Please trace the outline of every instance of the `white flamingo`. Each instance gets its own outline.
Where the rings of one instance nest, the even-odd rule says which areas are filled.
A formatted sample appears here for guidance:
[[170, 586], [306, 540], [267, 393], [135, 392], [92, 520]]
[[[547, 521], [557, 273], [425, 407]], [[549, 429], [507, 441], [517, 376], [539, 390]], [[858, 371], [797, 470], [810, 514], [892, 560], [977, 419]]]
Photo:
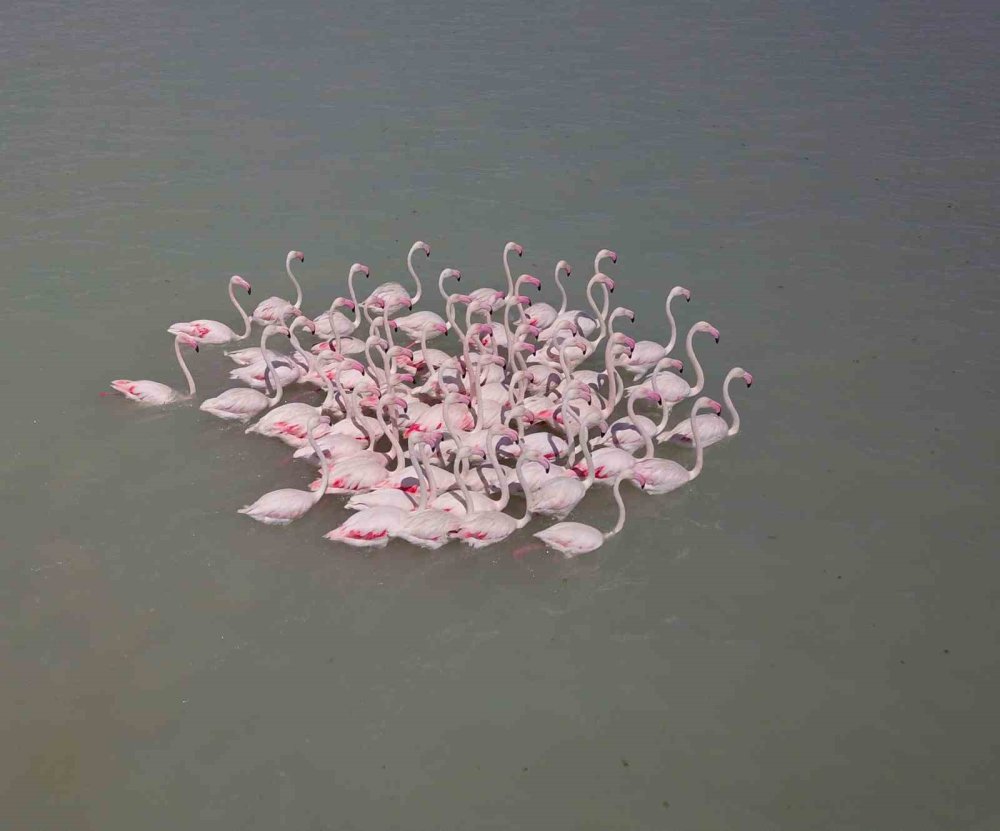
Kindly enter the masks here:
[[286, 273], [296, 290], [296, 297], [293, 303], [276, 296], [269, 297], [258, 304], [252, 315], [252, 319], [264, 325], [271, 323], [284, 323], [285, 317], [301, 315], [302, 290], [300, 285], [291, 270], [291, 264], [294, 259], [304, 263], [304, 255], [301, 251], [288, 251], [286, 258]]
[[198, 341], [186, 335], [180, 334], [175, 336], [175, 354], [179, 365], [188, 383], [188, 392], [185, 394], [159, 382], [147, 380], [137, 380], [117, 379], [112, 381], [110, 386], [130, 400], [149, 406], [160, 406], [192, 398], [196, 391], [195, 381], [181, 354], [181, 346], [184, 345], [199, 351]]
[[216, 320], [200, 319], [191, 321], [174, 323], [166, 330], [173, 335], [184, 334], [195, 339], [202, 344], [220, 345], [245, 340], [250, 334], [252, 323], [246, 312], [235, 297], [234, 288], [238, 286], [245, 289], [248, 295], [252, 292], [249, 283], [237, 274], [229, 279], [228, 296], [243, 320], [245, 328], [242, 335], [238, 334], [227, 325]]

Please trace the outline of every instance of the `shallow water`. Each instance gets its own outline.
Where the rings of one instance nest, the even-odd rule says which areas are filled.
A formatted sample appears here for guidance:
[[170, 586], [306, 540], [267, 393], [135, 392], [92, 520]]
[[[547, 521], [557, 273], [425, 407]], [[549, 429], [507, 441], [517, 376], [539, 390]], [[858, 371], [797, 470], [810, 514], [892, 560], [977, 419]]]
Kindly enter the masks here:
[[[996, 728], [999, 706], [996, 426], [998, 325], [996, 14], [987, 3], [643, 3], [593, 4], [341, 3], [326, 11], [308, 3], [173, 4], [56, 1], [8, 9], [0, 35], [4, 114], [0, 220], [3, 413], [0, 578], [3, 738], [0, 760], [0, 820], [9, 828], [497, 828], [984, 829], [1000, 825]], [[376, 279], [394, 279], [413, 238], [433, 245], [429, 267], [460, 266], [472, 287], [500, 282], [500, 247], [510, 238], [526, 246], [523, 267], [547, 281], [556, 258], [573, 262], [575, 298], [597, 248], [618, 249], [616, 300], [637, 310], [636, 338], [662, 335], [662, 296], [677, 282], [695, 293], [680, 322], [710, 319], [723, 338], [701, 349], [711, 395], [736, 362], [755, 373], [755, 387], [737, 391], [744, 433], [709, 452], [705, 473], [681, 493], [655, 499], [629, 491], [627, 529], [595, 554], [567, 562], [537, 548], [528, 533], [481, 553], [393, 547], [369, 556], [332, 547], [320, 537], [344, 515], [333, 498], [287, 530], [261, 527], [233, 511], [271, 487], [301, 485], [311, 474], [274, 445], [186, 407], [150, 412], [98, 393], [116, 376], [180, 382], [165, 326], [197, 315], [231, 320], [224, 279], [238, 272], [254, 283], [254, 299], [286, 291], [282, 255], [298, 247], [308, 312], [342, 290], [350, 262], [368, 262]], [[224, 388], [222, 355], [207, 349], [190, 361], [204, 396]], [[577, 512], [600, 526], [614, 519], [605, 493]]]

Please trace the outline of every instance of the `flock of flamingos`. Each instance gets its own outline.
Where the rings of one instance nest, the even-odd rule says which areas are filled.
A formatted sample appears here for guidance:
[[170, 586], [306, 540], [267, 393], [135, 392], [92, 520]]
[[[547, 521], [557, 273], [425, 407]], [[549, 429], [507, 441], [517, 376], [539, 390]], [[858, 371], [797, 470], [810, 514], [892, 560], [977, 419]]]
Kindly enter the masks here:
[[[413, 258], [431, 253], [428, 244], [417, 241], [406, 258], [414, 292], [396, 282], [382, 283], [359, 301], [354, 283], [370, 269], [355, 262], [347, 279], [349, 297], [336, 297], [327, 311], [312, 319], [301, 314], [302, 291], [291, 265], [305, 256], [293, 250], [286, 257], [286, 272], [295, 292], [294, 301], [270, 296], [247, 315], [233, 292], [252, 289], [239, 275], [229, 278], [229, 297], [244, 322], [241, 334], [218, 320], [194, 320], [171, 325], [176, 357], [189, 386], [186, 394], [153, 380], [114, 380], [110, 386], [129, 399], [146, 405], [164, 405], [195, 396], [195, 383], [181, 348], [233, 344], [250, 339], [254, 323], [262, 327], [259, 345], [225, 352], [236, 366], [229, 375], [238, 385], [200, 403], [201, 411], [249, 425], [245, 432], [278, 439], [321, 472], [308, 490], [280, 489], [265, 494], [239, 512], [263, 523], [285, 525], [301, 517], [327, 494], [346, 495], [351, 517], [325, 535], [327, 539], [359, 547], [379, 547], [393, 537], [433, 549], [455, 539], [477, 548], [500, 542], [538, 515], [561, 520], [533, 535], [568, 557], [595, 550], [625, 525], [625, 509], [620, 490], [625, 480], [654, 495], [680, 488], [702, 473], [704, 448], [739, 432], [740, 420], [729, 391], [734, 379], [752, 384], [752, 374], [737, 366], [726, 375], [721, 391], [726, 406], [701, 395], [706, 379], [695, 352], [695, 336], [705, 333], [718, 342], [719, 331], [703, 320], [688, 328], [683, 345], [693, 384], [680, 377], [685, 365], [671, 354], [679, 338], [671, 303], [692, 293], [681, 285], [671, 289], [665, 300], [667, 342], [637, 341], [614, 327], [635, 319], [631, 309], [609, 306], [616, 282], [601, 269], [618, 258], [612, 250], [599, 250], [586, 289], [587, 310], [571, 309], [563, 280], [570, 277], [571, 265], [559, 260], [553, 277], [561, 295], [561, 306], [533, 302], [521, 291], [542, 286], [533, 275], [512, 276], [510, 258], [524, 250], [512, 241], [502, 251], [506, 285], [458, 294], [460, 271], [446, 267], [436, 280], [445, 314], [415, 309], [425, 294]], [[618, 507], [617, 523], [608, 531], [564, 519], [594, 486], [609, 486]], [[693, 447], [692, 467], [655, 456], [656, 442]], [[291, 386], [315, 388], [323, 400], [280, 403]], [[428, 345], [450, 332], [459, 338], [457, 356]], [[669, 424], [676, 404], [695, 398], [689, 417]], [[526, 507], [520, 517], [505, 513], [513, 493], [523, 495]], [[308, 349], [299, 341], [305, 331], [318, 341]], [[592, 356], [601, 360], [594, 370], [581, 368]], [[277, 342], [291, 346], [289, 352], [272, 349]], [[624, 400], [626, 414], [613, 417]]]

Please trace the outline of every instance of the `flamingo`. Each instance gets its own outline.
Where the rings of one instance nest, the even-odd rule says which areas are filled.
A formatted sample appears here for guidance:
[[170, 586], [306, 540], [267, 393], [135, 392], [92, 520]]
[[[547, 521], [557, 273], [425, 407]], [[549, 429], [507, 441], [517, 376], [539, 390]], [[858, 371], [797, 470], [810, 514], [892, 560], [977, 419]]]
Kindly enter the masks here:
[[275, 325], [267, 325], [262, 332], [260, 350], [263, 355], [266, 368], [274, 382], [275, 391], [270, 398], [258, 390], [243, 387], [228, 389], [219, 395], [202, 401], [199, 409], [223, 419], [246, 422], [259, 413], [278, 404], [282, 396], [283, 386], [279, 376], [274, 370], [270, 355], [270, 351], [266, 349], [266, 342], [270, 335], [276, 332], [281, 332], [288, 335], [289, 331], [286, 327]]
[[561, 305], [557, 311], [550, 303], [537, 303], [532, 305], [529, 317], [530, 322], [541, 330], [547, 329], [566, 313], [566, 308], [568, 304], [568, 300], [565, 288], [560, 278], [561, 272], [568, 278], [572, 271], [570, 264], [563, 260], [559, 260], [555, 266], [554, 279], [561, 296]]
[[459, 517], [450, 512], [430, 507], [428, 503], [431, 493], [431, 487], [427, 482], [426, 474], [423, 467], [424, 461], [419, 453], [412, 453], [412, 462], [419, 478], [420, 500], [416, 510], [404, 515], [403, 521], [395, 532], [396, 536], [421, 547], [437, 549], [449, 541], [451, 533], [456, 530], [459, 524]]
[[252, 319], [264, 325], [271, 323], [283, 323], [286, 317], [301, 315], [300, 307], [302, 300], [302, 292], [301, 287], [291, 270], [291, 262], [296, 259], [304, 263], [304, 255], [301, 251], [288, 251], [286, 258], [286, 272], [296, 291], [296, 298], [293, 304], [274, 295], [260, 302], [252, 314]]
[[215, 345], [241, 341], [247, 338], [250, 334], [252, 323], [246, 312], [235, 297], [234, 287], [238, 286], [245, 289], [249, 295], [252, 289], [248, 282], [238, 275], [233, 275], [229, 281], [228, 292], [231, 302], [235, 306], [245, 325], [245, 330], [241, 336], [227, 325], [215, 320], [202, 319], [172, 324], [167, 331], [173, 335], [184, 334], [195, 339], [201, 344], [211, 344]]
[[196, 391], [195, 381], [181, 354], [181, 345], [188, 346], [199, 352], [198, 340], [183, 334], [177, 334], [175, 338], [175, 355], [188, 384], [188, 393], [184, 394], [162, 383], [146, 380], [137, 381], [122, 379], [113, 380], [109, 386], [130, 400], [149, 406], [161, 406], [192, 398]]
[[[531, 498], [529, 493], [524, 514], [516, 519], [502, 512], [503, 506], [492, 506], [486, 510], [472, 510], [474, 494], [470, 493], [460, 476], [458, 481], [468, 509], [466, 513], [462, 515], [457, 528], [452, 532], [452, 536], [474, 548], [482, 548], [504, 540], [515, 531], [525, 527], [532, 518]], [[523, 454], [517, 461], [517, 479], [521, 478], [524, 465], [530, 461], [543, 465], [547, 470], [549, 462], [537, 454]], [[501, 478], [503, 493], [502, 502], [504, 507], [509, 496], [509, 482]]]
[[[592, 452], [592, 463], [595, 467], [594, 477], [597, 484], [612, 484], [621, 473], [630, 473], [638, 461], [630, 451], [614, 446], [602, 446]], [[645, 445], [647, 459], [653, 455], [652, 432], [639, 423], [634, 408], [637, 401], [644, 398], [660, 405], [662, 397], [654, 390], [641, 388], [634, 391], [629, 397], [627, 408], [630, 421], [637, 429]], [[588, 463], [580, 462], [571, 468], [581, 479], [588, 474]]]
[[677, 334], [677, 327], [671, 308], [671, 304], [674, 298], [682, 296], [690, 303], [691, 293], [687, 288], [680, 286], [675, 286], [668, 294], [665, 304], [665, 313], [670, 326], [670, 339], [665, 346], [654, 341], [646, 340], [637, 341], [630, 359], [624, 366], [634, 375], [633, 380], [638, 380], [670, 354], [676, 342]]
[[[716, 328], [706, 321], [699, 321], [690, 328], [687, 334], [685, 344], [689, 363], [694, 366], [696, 375], [695, 382], [693, 386], [683, 379], [669, 373], [659, 375], [655, 380], [655, 390], [660, 393], [664, 400], [674, 401], [697, 396], [703, 390], [705, 378], [703, 369], [694, 351], [693, 338], [696, 333], [705, 332], [711, 334], [717, 344], [720, 339], [720, 333]], [[654, 388], [654, 381], [648, 380], [638, 385], [634, 385], [627, 389], [632, 390], [637, 386], [647, 386]], [[660, 364], [670, 359], [662, 359]]]
[[[702, 447], [706, 448], [728, 437], [736, 435], [740, 429], [740, 418], [730, 395], [730, 383], [737, 378], [743, 378], [748, 388], [752, 385], [753, 375], [740, 367], [735, 367], [728, 372], [723, 385], [723, 398], [731, 423], [728, 423], [718, 415], [710, 413], [698, 416], [698, 431]], [[689, 446], [693, 444], [693, 437], [690, 417], [679, 423], [673, 428], [657, 437], [658, 442], [663, 443], [669, 441], [680, 445]]]
[[571, 512], [582, 499], [595, 481], [595, 466], [593, 462], [588, 440], [588, 426], [574, 410], [569, 412], [577, 422], [579, 431], [579, 442], [585, 458], [587, 467], [586, 477], [582, 480], [575, 477], [560, 477], [548, 480], [536, 488], [531, 488], [529, 492], [535, 512], [562, 519]]
[[624, 503], [620, 492], [621, 486], [627, 475], [623, 473], [614, 482], [613, 495], [618, 507], [618, 517], [614, 526], [608, 531], [603, 533], [594, 527], [579, 522], [559, 522], [532, 535], [562, 553], [568, 559], [600, 548], [607, 539], [619, 533], [624, 526], [626, 513]]
[[[339, 304], [336, 298], [331, 305], [330, 310], [317, 318], [317, 336], [324, 338], [332, 338], [338, 334], [343, 337], [349, 337], [354, 333], [360, 322], [361, 309], [358, 303], [354, 282], [355, 275], [362, 273], [367, 279], [370, 275], [369, 266], [356, 262], [349, 268], [348, 285], [350, 300], [342, 299]], [[353, 321], [337, 310], [340, 305], [353, 310], [355, 314]]]
[[696, 458], [693, 468], [689, 469], [671, 460], [656, 458], [649, 458], [637, 462], [632, 471], [633, 478], [645, 492], [653, 494], [663, 494], [673, 491], [700, 475], [703, 467], [703, 446], [700, 441], [698, 413], [703, 409], [712, 408], [717, 414], [721, 412], [721, 405], [707, 397], [701, 397], [696, 401], [691, 414], [691, 419]]
[[[326, 481], [329, 477], [329, 469], [324, 466], [322, 486], [313, 492], [287, 488], [272, 491], [263, 495], [253, 503], [239, 509], [238, 513], [245, 514], [262, 523], [272, 525], [286, 525], [299, 518], [309, 511], [322, 497], [326, 490]], [[320, 423], [319, 418], [315, 418], [309, 423], [307, 436], [318, 455], [319, 449], [315, 444], [314, 431]]]
[[412, 258], [416, 252], [422, 250], [426, 256], [430, 257], [430, 247], [422, 241], [417, 241], [411, 247], [407, 256], [407, 266], [410, 274], [416, 284], [416, 290], [412, 298], [399, 282], [389, 282], [381, 284], [373, 290], [365, 302], [366, 306], [375, 302], [388, 313], [405, 308], [412, 308], [419, 300], [422, 293], [422, 285], [413, 265]]
[[516, 253], [519, 257], [523, 256], [523, 247], [516, 242], [510, 241], [505, 244], [503, 251], [503, 261], [505, 274], [507, 282], [507, 292], [486, 287], [474, 290], [469, 295], [473, 302], [479, 303], [493, 311], [498, 310], [506, 297], [514, 294], [514, 288], [513, 279], [509, 262], [509, 254]]

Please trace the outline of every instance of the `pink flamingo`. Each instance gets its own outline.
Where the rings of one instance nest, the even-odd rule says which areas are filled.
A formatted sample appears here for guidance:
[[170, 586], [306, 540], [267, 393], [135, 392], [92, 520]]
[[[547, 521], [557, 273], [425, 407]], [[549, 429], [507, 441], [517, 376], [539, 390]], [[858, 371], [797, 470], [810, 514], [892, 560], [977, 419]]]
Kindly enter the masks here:
[[632, 471], [633, 478], [645, 492], [653, 494], [662, 494], [670, 492], [693, 480], [701, 473], [703, 466], [703, 446], [700, 441], [698, 415], [699, 411], [706, 408], [712, 408], [718, 414], [721, 410], [721, 405], [707, 397], [701, 397], [696, 401], [692, 411], [691, 418], [696, 458], [693, 468], [689, 469], [671, 460], [656, 458], [649, 458], [637, 462]]
[[[363, 274], [367, 279], [370, 275], [369, 266], [355, 262], [350, 268], [348, 276], [348, 284], [350, 299], [342, 298], [336, 298], [328, 311], [317, 318], [317, 333], [319, 337], [330, 339], [338, 335], [342, 337], [349, 337], [355, 332], [360, 323], [361, 308], [358, 302], [354, 282], [355, 276], [359, 273]], [[354, 311], [353, 321], [337, 310], [341, 306], [346, 307]]]
[[[750, 373], [740, 367], [735, 367], [728, 372], [723, 385], [723, 397], [731, 423], [728, 423], [718, 415], [711, 413], [698, 416], [698, 431], [702, 447], [706, 448], [728, 437], [736, 435], [740, 429], [740, 418], [730, 394], [730, 382], [737, 378], [743, 378], [748, 388], [752, 385], [753, 377]], [[668, 441], [689, 447], [693, 442], [691, 419], [687, 418], [657, 438], [660, 443]]]
[[[529, 493], [524, 514], [516, 519], [502, 512], [509, 494], [509, 484], [505, 478], [501, 478], [503, 490], [502, 505], [493, 506], [486, 510], [473, 510], [475, 494], [471, 494], [460, 476], [459, 482], [467, 508], [466, 514], [462, 515], [458, 526], [451, 535], [474, 548], [482, 548], [504, 540], [517, 530], [525, 527], [533, 517]], [[517, 461], [517, 476], [520, 480], [524, 465], [530, 461], [548, 467], [549, 462], [537, 454], [523, 454]]]
[[175, 338], [175, 355], [188, 384], [188, 391], [186, 395], [159, 382], [144, 380], [135, 381], [123, 379], [112, 380], [110, 386], [130, 400], [149, 406], [161, 406], [178, 401], [192, 398], [196, 391], [194, 379], [183, 358], [180, 348], [183, 344], [199, 352], [198, 341], [184, 334], [178, 334]]
[[397, 534], [407, 515], [403, 510], [389, 506], [370, 507], [353, 514], [341, 524], [324, 535], [326, 539], [360, 548], [385, 547], [389, 539]]
[[550, 304], [545, 302], [532, 304], [531, 311], [528, 318], [531, 323], [542, 330], [546, 329], [555, 323], [555, 321], [566, 313], [568, 302], [566, 291], [559, 274], [564, 273], [566, 277], [570, 277], [572, 270], [570, 264], [561, 259], [555, 266], [554, 279], [561, 296], [561, 307], [557, 310]]
[[658, 364], [661, 360], [669, 355], [675, 345], [677, 336], [677, 327], [671, 308], [671, 304], [674, 298], [682, 296], [689, 302], [691, 297], [691, 291], [681, 286], [675, 286], [669, 293], [665, 302], [665, 308], [666, 316], [670, 326], [670, 339], [665, 346], [654, 341], [646, 340], [637, 341], [630, 360], [624, 366], [633, 373], [633, 380], [638, 380]]
[[269, 352], [266, 348], [266, 342], [270, 335], [276, 332], [289, 333], [287, 327], [275, 325], [267, 325], [262, 332], [260, 351], [264, 356], [266, 369], [274, 380], [275, 392], [270, 398], [258, 390], [240, 387], [228, 389], [217, 396], [206, 399], [201, 403], [199, 409], [226, 420], [236, 420], [246, 422], [259, 413], [278, 404], [282, 397], [283, 387], [278, 374], [274, 371]]
[[[326, 490], [325, 485], [330, 471], [324, 466], [323, 486], [313, 492], [287, 488], [273, 491], [265, 494], [251, 504], [239, 509], [238, 513], [245, 514], [262, 523], [272, 525], [286, 525], [307, 513], [322, 497]], [[314, 449], [318, 453], [313, 434], [320, 421], [315, 417], [309, 424], [308, 433], [308, 440], [314, 444]]]
[[413, 453], [412, 459], [420, 484], [420, 500], [416, 510], [404, 515], [403, 521], [396, 531], [395, 536], [422, 547], [433, 549], [439, 548], [449, 541], [451, 533], [456, 530], [459, 524], [459, 517], [452, 513], [428, 506], [431, 490], [427, 482], [423, 466], [424, 462], [420, 453]]
[[[706, 321], [699, 321], [692, 326], [687, 334], [685, 344], [689, 363], [694, 366], [696, 377], [693, 387], [681, 377], [668, 373], [661, 374], [655, 378], [655, 388], [653, 380], [648, 380], [628, 388], [629, 392], [637, 386], [647, 386], [659, 392], [665, 401], [675, 401], [699, 395], [704, 386], [705, 377], [703, 369], [694, 351], [693, 338], [696, 333], [705, 332], [710, 333], [718, 344], [720, 337], [719, 330]], [[669, 359], [662, 359], [661, 363]]]
[[625, 524], [625, 506], [620, 492], [621, 486], [628, 474], [620, 474], [614, 483], [613, 495], [618, 507], [618, 518], [615, 525], [608, 531], [603, 533], [591, 526], [576, 522], [560, 522], [533, 534], [547, 545], [563, 553], [567, 559], [595, 550], [603, 545], [606, 540], [620, 532]]
[[663, 399], [659, 392], [658, 376], [662, 369], [670, 367], [683, 371], [683, 364], [677, 359], [667, 358], [662, 360], [655, 369], [651, 385], [643, 385], [631, 388], [630, 396], [641, 391], [654, 394], [656, 398], [651, 397], [647, 400], [658, 400], [661, 404], [661, 416], [658, 424], [646, 416], [631, 413], [626, 417], [620, 418], [612, 422], [606, 434], [592, 442], [594, 446], [604, 445], [611, 446], [633, 453], [646, 444], [644, 435], [653, 436], [659, 433], [665, 425], [673, 406], [684, 399], [680, 397], [669, 401]]
[[569, 414], [574, 417], [578, 424], [579, 440], [586, 462], [587, 470], [586, 478], [582, 480], [575, 477], [568, 476], [549, 479], [536, 488], [526, 487], [526, 492], [530, 491], [534, 512], [562, 519], [571, 512], [584, 497], [595, 481], [595, 466], [593, 462], [588, 440], [588, 426], [573, 410]]
[[286, 272], [296, 291], [296, 298], [294, 304], [273, 295], [259, 303], [252, 315], [253, 320], [265, 325], [271, 323], [283, 323], [286, 317], [291, 315], [296, 316], [301, 314], [302, 292], [301, 287], [291, 270], [291, 262], [296, 259], [304, 263], [304, 253], [297, 251], [289, 251], [286, 257]]
[[244, 340], [250, 335], [252, 323], [246, 312], [235, 297], [234, 287], [238, 286], [245, 289], [249, 296], [252, 287], [241, 276], [235, 275], [230, 278], [228, 290], [229, 297], [245, 324], [245, 330], [241, 336], [227, 325], [218, 321], [202, 319], [175, 323], [169, 327], [167, 331], [175, 335], [184, 334], [195, 339], [202, 344], [211, 344], [215, 345]]
[[415, 253], [422, 250], [426, 256], [430, 257], [430, 247], [422, 241], [417, 241], [411, 247], [407, 256], [407, 268], [416, 285], [416, 291], [412, 297], [402, 285], [397, 282], [387, 282], [376, 287], [365, 301], [366, 306], [373, 303], [384, 309], [387, 314], [405, 308], [412, 308], [420, 299], [422, 292], [422, 285], [413, 265], [412, 259]]
[[503, 259], [504, 269], [507, 281], [507, 292], [486, 287], [474, 290], [469, 295], [473, 302], [480, 303], [493, 311], [500, 309], [506, 297], [514, 294], [514, 285], [509, 260], [510, 253], [516, 253], [519, 257], [523, 256], [523, 247], [515, 242], [511, 241], [506, 243], [503, 252]]
[[[631, 472], [638, 461], [631, 451], [612, 446], [604, 446], [592, 451], [592, 463], [595, 467], [594, 475], [595, 481], [600, 484], [611, 484], [622, 474]], [[628, 414], [632, 424], [637, 425], [637, 431], [641, 436], [646, 448], [646, 459], [653, 456], [652, 433], [639, 423], [634, 410], [635, 402], [644, 398], [660, 405], [661, 401], [659, 393], [648, 389], [637, 389], [629, 397], [627, 406]], [[580, 462], [572, 468], [579, 477], [584, 478], [589, 471], [587, 462]]]

